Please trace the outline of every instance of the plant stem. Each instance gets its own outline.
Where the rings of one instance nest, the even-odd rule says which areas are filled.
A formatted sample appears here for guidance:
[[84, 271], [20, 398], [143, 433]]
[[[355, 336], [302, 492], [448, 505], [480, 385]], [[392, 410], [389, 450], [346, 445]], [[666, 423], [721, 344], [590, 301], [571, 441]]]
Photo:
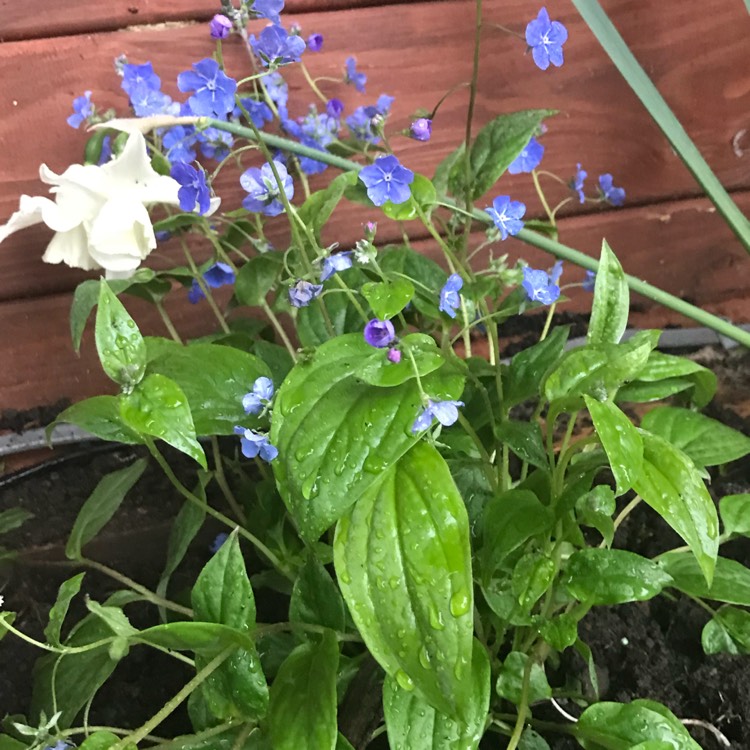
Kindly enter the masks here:
[[235, 497], [227, 481], [223, 466], [223, 462], [219, 447], [217, 435], [211, 435], [212, 452], [214, 463], [216, 480], [226, 500], [239, 522], [244, 525], [247, 521], [246, 515]]
[[297, 353], [280, 322], [278, 318], [270, 307], [265, 299], [261, 303], [262, 308], [268, 317], [294, 362], [297, 363]]
[[228, 335], [231, 332], [223, 315], [219, 309], [205, 280], [197, 267], [188, 247], [186, 242], [182, 240], [183, 251], [187, 262], [193, 274], [220, 326], [223, 332]]
[[173, 340], [180, 344], [184, 343], [165, 309], [161, 300], [157, 300], [155, 303], [156, 308], [166, 328]]

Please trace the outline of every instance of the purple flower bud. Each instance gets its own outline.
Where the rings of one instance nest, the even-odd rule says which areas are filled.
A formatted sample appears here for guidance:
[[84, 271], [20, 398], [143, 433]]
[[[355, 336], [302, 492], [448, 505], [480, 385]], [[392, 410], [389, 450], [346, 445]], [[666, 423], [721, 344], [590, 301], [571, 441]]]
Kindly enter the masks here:
[[420, 118], [411, 123], [410, 129], [411, 137], [420, 141], [429, 141], [431, 137], [432, 125], [432, 120], [427, 118]]
[[364, 228], [366, 236], [370, 239], [370, 238], [375, 236], [377, 229], [377, 222], [369, 221], [364, 224]]
[[322, 34], [318, 33], [314, 33], [308, 37], [307, 42], [308, 49], [313, 52], [318, 52], [322, 47], [324, 39]]
[[344, 104], [339, 98], [333, 98], [328, 101], [326, 108], [327, 114], [335, 119], [339, 119], [344, 109]]
[[393, 324], [388, 320], [383, 321], [378, 319], [373, 319], [367, 323], [364, 329], [364, 339], [370, 345], [377, 348], [386, 348], [395, 338], [395, 330]]
[[232, 28], [232, 23], [224, 14], [217, 14], [210, 20], [209, 27], [211, 37], [215, 39], [225, 39], [230, 35]]
[[387, 357], [390, 362], [397, 364], [401, 362], [402, 356], [401, 352], [395, 348], [390, 348], [387, 354]]

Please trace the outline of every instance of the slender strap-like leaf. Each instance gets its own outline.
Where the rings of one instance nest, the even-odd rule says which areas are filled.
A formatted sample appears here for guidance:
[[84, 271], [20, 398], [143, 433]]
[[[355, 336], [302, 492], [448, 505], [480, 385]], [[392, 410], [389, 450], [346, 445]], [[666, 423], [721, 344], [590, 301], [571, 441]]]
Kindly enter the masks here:
[[[731, 198], [698, 150], [679, 121], [638, 62], [597, 0], [572, 0], [575, 6], [619, 71], [644, 105], [653, 119], [661, 129], [678, 155], [714, 204], [729, 226], [750, 254], [750, 223]], [[750, 9], [750, 0], [745, 1]]]

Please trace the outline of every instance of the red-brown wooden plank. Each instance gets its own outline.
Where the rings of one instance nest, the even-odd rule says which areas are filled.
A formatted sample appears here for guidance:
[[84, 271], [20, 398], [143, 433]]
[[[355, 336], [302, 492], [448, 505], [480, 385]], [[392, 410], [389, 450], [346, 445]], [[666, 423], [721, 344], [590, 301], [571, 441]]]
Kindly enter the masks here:
[[[571, 217], [560, 222], [561, 239], [597, 257], [603, 236], [607, 238], [627, 271], [739, 323], [750, 321], [747, 262], [744, 252], [705, 200], [687, 200], [657, 206], [627, 209], [600, 217]], [[100, 369], [89, 329], [85, 338], [80, 359], [72, 351], [68, 327], [69, 293], [35, 299], [0, 303], [0, 321], [5, 334], [0, 342], [0, 411], [10, 408], [23, 409], [56, 402], [60, 397], [75, 400], [114, 389]], [[167, 306], [180, 331], [189, 336], [202, 335], [216, 327], [206, 304], [188, 305], [184, 292], [177, 292], [167, 298]], [[633, 294], [631, 324], [645, 328], [696, 324]], [[127, 297], [127, 305], [145, 333], [166, 335], [163, 325], [147, 303]], [[548, 267], [552, 262], [549, 256], [512, 240], [494, 247], [495, 254], [508, 251], [512, 263], [521, 256], [538, 267]], [[578, 288], [566, 290], [572, 300], [560, 309], [587, 312], [592, 296]], [[566, 264], [562, 284], [580, 281], [584, 275], [582, 270]], [[415, 243], [416, 248], [439, 260], [439, 251], [430, 239]], [[741, 208], [750, 210], [750, 192], [739, 195]], [[639, 226], [639, 233], [633, 233], [632, 226]], [[680, 248], [676, 258], [672, 248]]]
[[[485, 31], [477, 118], [481, 124], [500, 112], [538, 106], [558, 108], [563, 112], [549, 122], [544, 167], [567, 177], [580, 160], [592, 176], [611, 170], [632, 205], [698, 193], [694, 182], [591, 35], [566, 2], [548, 2], [552, 16], [561, 18], [571, 29], [564, 68], [541, 72], [534, 66], [521, 41], [489, 28]], [[41, 187], [36, 176], [39, 161], [59, 170], [80, 157], [84, 136], [64, 125], [72, 97], [89, 87], [98, 105], [125, 107], [111, 63], [123, 51], [134, 61], [153, 60], [164, 81], [172, 82], [178, 72], [211, 50], [203, 25], [181, 28], [146, 29], [0, 45], [0, 102], [6, 114], [0, 121], [0, 221], [16, 208], [19, 193], [39, 194]], [[609, 0], [607, 8], [723, 182], [734, 190], [750, 186], [750, 146], [742, 158], [734, 153], [731, 140], [747, 123], [746, 14], [740, 2], [719, 4], [708, 15], [699, 0], [669, 0], [639, 5], [636, 13], [628, 0]], [[448, 88], [469, 78], [471, 63], [471, 2], [455, 1], [304, 15], [299, 18], [306, 32], [319, 29], [327, 35], [324, 51], [308, 58], [315, 75], [340, 75], [344, 57], [353, 52], [370, 78], [367, 97], [345, 90], [348, 106], [372, 102], [382, 90], [396, 96], [392, 128], [406, 127], [415, 108], [433, 105]], [[33, 228], [6, 240], [0, 253], [0, 300], [58, 292], [72, 287], [83, 274], [39, 263], [49, 233]], [[462, 139], [467, 94], [464, 89], [451, 95], [437, 116], [431, 144], [393, 138], [394, 144], [404, 163], [430, 175], [436, 163]], [[530, 6], [521, 0], [486, 0], [486, 18], [522, 29]], [[362, 209], [343, 207], [329, 229], [330, 239], [349, 245], [359, 236]], [[528, 176], [503, 179], [496, 189], [528, 202], [530, 215], [541, 213]], [[228, 169], [220, 191], [228, 208], [238, 205], [242, 194]], [[294, 104], [299, 114], [311, 97], [302, 94], [299, 71], [289, 70]], [[230, 72], [244, 70], [243, 52], [231, 43], [226, 49]], [[398, 227], [383, 221], [384, 236], [397, 236]], [[331, 95], [343, 92], [343, 87], [324, 84]], [[681, 247], [665, 238], [679, 260]], [[280, 243], [285, 230], [283, 217], [278, 219]], [[636, 239], [642, 229], [635, 223], [630, 229]]]

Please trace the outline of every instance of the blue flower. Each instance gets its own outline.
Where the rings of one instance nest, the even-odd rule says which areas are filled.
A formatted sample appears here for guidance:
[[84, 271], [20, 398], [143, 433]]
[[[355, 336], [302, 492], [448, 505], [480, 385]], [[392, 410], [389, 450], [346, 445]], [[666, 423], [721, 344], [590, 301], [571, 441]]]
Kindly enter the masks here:
[[319, 33], [316, 33], [309, 36], [307, 40], [307, 46], [310, 51], [315, 52], [320, 51], [323, 45], [324, 40], [323, 35]]
[[84, 96], [76, 97], [73, 101], [73, 109], [74, 113], [67, 118], [67, 124], [73, 128], [78, 129], [82, 123], [94, 114], [94, 107], [91, 101], [91, 97], [92, 91], [89, 90], [84, 92]]
[[216, 554], [223, 545], [227, 540], [229, 536], [227, 533], [222, 532], [217, 535], [213, 541], [209, 546], [209, 550], [212, 554]]
[[558, 21], [551, 21], [546, 8], [542, 7], [539, 12], [537, 18], [528, 23], [525, 34], [526, 42], [532, 50], [532, 55], [535, 63], [541, 70], [546, 70], [551, 64], [559, 68], [563, 63], [563, 54], [562, 45], [566, 42], [568, 35], [566, 27]]
[[356, 59], [352, 56], [346, 59], [344, 82], [348, 84], [353, 84], [360, 93], [365, 93], [365, 86], [367, 79], [367, 74], [356, 71]]
[[390, 320], [371, 319], [366, 325], [363, 333], [366, 343], [376, 348], [384, 348], [390, 345], [396, 337], [395, 332], [395, 328]]
[[280, 108], [286, 107], [288, 100], [288, 86], [280, 72], [273, 72], [263, 76], [260, 80], [261, 84], [272, 101]]
[[545, 150], [543, 145], [534, 138], [531, 138], [529, 142], [508, 168], [509, 174], [531, 173], [540, 163]]
[[184, 162], [188, 163], [194, 161], [196, 157], [196, 152], [194, 148], [197, 136], [193, 127], [176, 126], [166, 130], [163, 135], [162, 139], [162, 143], [165, 150], [167, 159], [173, 164], [180, 162]]
[[452, 318], [456, 317], [456, 311], [460, 306], [461, 302], [459, 292], [463, 285], [463, 280], [458, 273], [451, 274], [440, 292], [439, 310], [446, 313]]
[[[205, 284], [210, 288], [219, 288], [226, 285], [232, 285], [235, 281], [235, 273], [231, 266], [222, 262], [217, 262], [212, 265], [202, 274]], [[206, 297], [203, 290], [197, 280], [193, 279], [191, 288], [188, 293], [188, 298], [191, 304], [195, 304]]]
[[270, 462], [274, 460], [278, 455], [278, 449], [270, 443], [267, 435], [240, 426], [236, 426], [233, 431], [241, 437], [241, 450], [244, 456], [248, 458], [260, 457], [263, 461]]
[[99, 167], [106, 163], [111, 159], [112, 155], [112, 147], [111, 138], [108, 134], [103, 138], [98, 163]]
[[557, 261], [549, 275], [546, 271], [532, 269], [524, 266], [522, 286], [529, 301], [549, 305], [555, 302], [560, 297], [560, 289], [557, 282], [558, 282], [562, 272], [562, 261]]
[[209, 29], [211, 37], [215, 39], [225, 39], [230, 35], [233, 25], [229, 18], [222, 14], [216, 14], [211, 20], [209, 24]]
[[139, 117], [146, 117], [158, 114], [176, 114], [178, 107], [168, 95], [157, 89], [152, 88], [142, 83], [133, 88], [129, 94], [130, 103], [136, 116]]
[[[249, 116], [256, 128], [262, 129], [265, 124], [273, 120], [273, 113], [269, 106], [265, 103], [248, 97], [239, 99], [242, 106]], [[238, 104], [233, 111], [232, 118], [238, 120], [245, 116]]]
[[178, 192], [179, 205], [182, 210], [188, 212], [198, 211], [201, 215], [206, 214], [210, 207], [210, 190], [206, 180], [206, 173], [201, 169], [196, 169], [190, 165], [182, 162], [177, 162], [172, 167], [170, 174], [181, 186]]
[[394, 155], [380, 156], [374, 163], [361, 169], [359, 173], [359, 178], [365, 185], [367, 189], [367, 195], [376, 206], [381, 206], [390, 201], [395, 204], [400, 204], [409, 200], [411, 193], [409, 186], [414, 181], [414, 173], [401, 165]]
[[306, 47], [305, 42], [302, 38], [296, 35], [290, 35], [283, 27], [275, 25], [269, 25], [261, 33], [257, 39], [253, 34], [249, 40], [252, 49], [266, 67], [273, 65], [275, 66], [298, 62]]
[[257, 18], [265, 18], [269, 20], [274, 24], [280, 24], [280, 14], [284, 7], [285, 0], [254, 0], [250, 12]]
[[[242, 205], [249, 211], [262, 213], [268, 216], [276, 216], [284, 212], [284, 206], [280, 196], [280, 191], [271, 165], [267, 163], [260, 168], [252, 167], [245, 171], [240, 178], [240, 185], [250, 194], [243, 200]], [[292, 178], [288, 173], [286, 168], [280, 161], [275, 161], [275, 166], [283, 187], [286, 197], [291, 200], [294, 194], [294, 187]]]
[[289, 290], [288, 294], [290, 303], [295, 307], [299, 308], [308, 306], [312, 301], [319, 296], [323, 289], [323, 284], [317, 285], [304, 280], [298, 280]]
[[586, 270], [585, 274], [585, 278], [581, 285], [584, 290], [588, 292], [594, 292], [596, 279], [596, 272], [590, 270]]
[[432, 130], [432, 120], [428, 118], [419, 118], [411, 123], [410, 130], [411, 137], [420, 141], [430, 141]]
[[354, 137], [363, 141], [375, 144], [380, 141], [378, 131], [383, 120], [388, 114], [394, 98], [386, 94], [382, 94], [378, 99], [376, 105], [360, 106], [346, 119], [346, 123]]
[[581, 168], [581, 164], [578, 162], [576, 172], [570, 183], [571, 189], [577, 193], [581, 204], [585, 203], [584, 182], [588, 175], [586, 171]]
[[223, 118], [234, 109], [234, 98], [237, 87], [236, 81], [226, 75], [215, 60], [206, 58], [192, 65], [193, 70], [180, 73], [177, 78], [177, 85], [181, 92], [194, 92], [187, 102], [193, 114], [200, 116]]
[[246, 414], [259, 415], [268, 404], [273, 396], [274, 392], [274, 385], [270, 378], [262, 376], [256, 379], [253, 385], [252, 391], [246, 394], [241, 401]]
[[521, 218], [524, 214], [526, 209], [525, 204], [519, 201], [512, 201], [508, 195], [502, 195], [494, 199], [492, 207], [484, 209], [490, 216], [494, 223], [501, 233], [501, 239], [504, 240], [510, 235], [515, 235], [523, 229], [524, 224]]
[[322, 282], [328, 279], [335, 273], [349, 269], [354, 265], [352, 259], [353, 251], [345, 251], [327, 257], [323, 260], [320, 281]]
[[211, 127], [197, 132], [196, 139], [200, 146], [201, 152], [206, 158], [211, 158], [220, 161], [227, 157], [233, 144], [233, 136], [228, 132]]
[[154, 72], [153, 67], [151, 62], [147, 62], [141, 65], [136, 65], [125, 63], [122, 67], [122, 71], [123, 79], [121, 83], [122, 88], [129, 96], [136, 87], [142, 86], [157, 91], [161, 89], [161, 81], [158, 75]]
[[432, 425], [434, 419], [444, 426], [452, 426], [458, 419], [458, 407], [464, 405], [464, 402], [451, 400], [435, 402], [428, 398], [428, 403], [416, 418], [411, 429], [412, 433], [415, 434], [427, 429]]
[[625, 199], [625, 191], [623, 188], [613, 187], [613, 178], [611, 174], [607, 173], [599, 176], [598, 180], [603, 199], [614, 206], [622, 206]]
[[328, 115], [339, 120], [344, 110], [344, 104], [340, 99], [336, 98], [331, 98], [328, 102], [326, 106], [326, 111]]

